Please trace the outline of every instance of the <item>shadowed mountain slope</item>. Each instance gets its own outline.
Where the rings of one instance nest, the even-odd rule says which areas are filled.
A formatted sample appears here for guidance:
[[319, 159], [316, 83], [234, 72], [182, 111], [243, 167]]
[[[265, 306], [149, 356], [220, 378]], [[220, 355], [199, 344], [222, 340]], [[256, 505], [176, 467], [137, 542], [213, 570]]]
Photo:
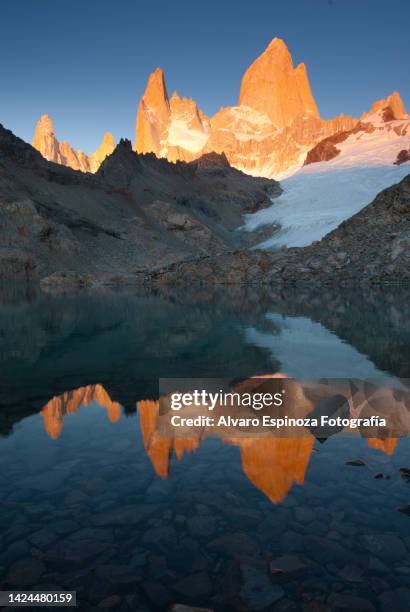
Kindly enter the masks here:
[[243, 223], [243, 214], [270, 204], [270, 196], [281, 191], [276, 181], [249, 177], [229, 166], [223, 156], [209, 157], [208, 162], [180, 163], [174, 164], [151, 155], [138, 155], [132, 150], [130, 141], [121, 141], [96, 174], [83, 173], [46, 160], [34, 149], [0, 125], [0, 278], [15, 279], [41, 278], [57, 271], [66, 271], [123, 277], [141, 268], [195, 256], [199, 253], [220, 253], [238, 246], [243, 237], [233, 230]]

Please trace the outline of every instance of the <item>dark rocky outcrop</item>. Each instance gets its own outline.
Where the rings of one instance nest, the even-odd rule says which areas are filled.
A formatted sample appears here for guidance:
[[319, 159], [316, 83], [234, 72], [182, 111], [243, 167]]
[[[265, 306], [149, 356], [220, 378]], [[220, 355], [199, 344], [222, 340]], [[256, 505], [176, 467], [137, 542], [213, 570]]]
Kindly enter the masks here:
[[372, 124], [359, 121], [352, 129], [338, 132], [322, 140], [308, 152], [304, 164], [305, 166], [314, 163], [325, 161], [329, 161], [339, 155], [340, 149], [335, 146], [347, 140], [351, 135], [359, 133], [371, 132], [375, 129]]
[[196, 256], [226, 252], [245, 244], [246, 236], [234, 230], [243, 223], [243, 214], [270, 205], [270, 196], [281, 193], [276, 181], [250, 177], [230, 167], [221, 155], [190, 164], [182, 162], [171, 163], [152, 154], [139, 155], [133, 151], [129, 141], [122, 140], [111, 155], [104, 160], [97, 174], [84, 173], [46, 160], [35, 149], [0, 125], [0, 279], [39, 279], [60, 271], [67, 282], [84, 275], [118, 278], [133, 274], [142, 267], [147, 268]]
[[329, 161], [338, 155], [341, 151], [335, 145], [346, 140], [350, 133], [343, 131], [326, 138], [321, 141], [308, 152], [305, 160], [304, 165], [308, 165], [314, 163], [322, 161]]
[[404, 149], [402, 150], [398, 153], [396, 161], [393, 163], [396, 165], [400, 165], [406, 162], [410, 161], [410, 147], [408, 150]]
[[244, 214], [268, 205], [272, 196], [281, 192], [276, 181], [250, 177], [230, 167], [223, 155], [210, 154], [192, 163], [171, 163], [152, 154], [140, 155], [134, 152], [129, 141], [122, 140], [93, 176], [44, 160], [38, 152], [0, 126], [0, 279], [43, 279], [47, 286], [154, 283], [263, 284], [282, 282], [346, 282], [360, 280], [374, 282], [410, 281], [410, 177], [380, 193], [374, 202], [316, 243], [304, 248], [291, 248], [276, 252], [247, 250], [255, 236], [235, 231], [242, 222]]

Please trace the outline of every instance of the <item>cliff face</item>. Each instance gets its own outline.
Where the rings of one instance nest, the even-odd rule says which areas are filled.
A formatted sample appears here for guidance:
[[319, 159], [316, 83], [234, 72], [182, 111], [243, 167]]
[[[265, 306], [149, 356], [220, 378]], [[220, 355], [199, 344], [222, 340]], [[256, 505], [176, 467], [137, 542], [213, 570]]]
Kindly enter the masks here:
[[391, 112], [390, 119], [401, 119], [410, 118], [407, 114], [405, 109], [404, 104], [399, 93], [395, 91], [385, 99], [381, 99], [375, 102], [372, 106], [369, 112], [362, 115], [362, 118], [372, 115], [379, 110], [383, 110], [389, 108]]
[[[138, 107], [134, 148], [139, 153], [152, 153], [171, 162], [182, 161], [190, 162], [210, 152], [224, 153], [232, 166], [254, 176], [282, 179], [292, 174], [302, 166], [309, 152], [324, 140], [354, 130], [358, 124], [358, 119], [342, 114], [328, 120], [321, 119], [310, 85], [306, 65], [302, 62], [295, 67], [290, 53], [284, 41], [275, 37], [262, 54], [253, 61], [243, 76], [237, 106], [222, 107], [213, 117], [207, 117], [193, 99], [179, 96], [176, 91], [169, 98], [163, 70], [159, 67], [149, 76], [146, 88]], [[58, 142], [50, 116], [43, 115], [37, 125], [33, 145], [47, 159], [84, 172], [95, 172], [107, 155], [111, 154], [115, 146], [113, 136], [107, 131], [99, 148], [90, 156], [75, 149], [67, 142]], [[369, 113], [363, 113], [361, 121], [387, 108], [384, 118], [390, 121], [408, 119], [402, 100], [396, 91], [389, 96], [374, 103]], [[322, 160], [335, 153], [331, 146], [324, 151], [313, 154]]]
[[55, 135], [54, 125], [51, 119], [48, 115], [42, 115], [37, 123], [34, 137], [31, 145], [40, 152], [45, 159], [57, 163], [67, 166], [75, 170], [79, 170], [83, 172], [95, 172], [99, 167], [104, 159], [113, 152], [115, 145], [114, 138], [110, 132], [105, 133], [100, 146], [92, 155], [88, 156], [83, 152], [75, 149], [66, 141], [59, 142]]
[[155, 72], [150, 75], [146, 89], [138, 109], [136, 133], [137, 151], [141, 153], [155, 153], [159, 158], [161, 147], [161, 139], [170, 119], [170, 106], [164, 78], [163, 72], [159, 67]]
[[144, 94], [138, 109], [136, 131], [136, 151], [140, 153], [154, 153], [158, 157], [165, 157], [170, 161], [191, 161], [201, 153], [207, 140], [210, 126], [208, 119], [192, 99], [180, 98], [176, 91], [169, 100], [162, 69], [158, 68], [155, 72], [151, 74]]
[[48, 115], [42, 115], [39, 120], [36, 126], [32, 146], [38, 150], [47, 160], [62, 164], [61, 158], [59, 144], [55, 136], [54, 127], [52, 120]]
[[291, 124], [297, 117], [312, 116], [319, 118], [319, 113], [312, 95], [305, 66], [301, 63], [295, 70], [292, 59], [286, 44], [280, 39], [274, 38], [263, 54], [253, 62], [244, 75], [241, 86], [239, 100], [239, 106], [247, 106], [267, 115], [275, 127], [280, 129]]
[[358, 120], [343, 115], [327, 121], [321, 119], [310, 87], [305, 64], [301, 63], [295, 68], [289, 51], [282, 40], [275, 38], [264, 52], [250, 66], [243, 77], [237, 106], [222, 108], [211, 118], [206, 117], [193, 100], [180, 97], [175, 93], [169, 101], [163, 71], [158, 68], [149, 78], [146, 90], [138, 109], [135, 147], [138, 152], [152, 152], [171, 161], [181, 160], [190, 161], [208, 152], [224, 153], [232, 166], [252, 175], [281, 178], [295, 171], [302, 163], [307, 151], [324, 138], [343, 130], [351, 130]]

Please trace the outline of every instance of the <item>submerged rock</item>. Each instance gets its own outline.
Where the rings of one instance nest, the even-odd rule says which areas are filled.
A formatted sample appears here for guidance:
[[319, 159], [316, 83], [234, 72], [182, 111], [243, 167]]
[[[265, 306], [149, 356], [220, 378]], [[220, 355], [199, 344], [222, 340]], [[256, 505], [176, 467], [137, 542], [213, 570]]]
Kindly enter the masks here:
[[353, 466], [362, 467], [366, 465], [364, 461], [360, 459], [352, 459], [354, 460], [349, 460], [345, 462], [345, 465]]
[[202, 571], [185, 577], [176, 582], [173, 586], [173, 589], [180, 594], [185, 596], [190, 599], [197, 600], [210, 594], [213, 590], [211, 581], [207, 573]]
[[406, 468], [402, 467], [404, 468], [400, 468], [400, 474], [402, 478], [408, 482], [410, 482], [410, 468]]
[[373, 612], [375, 608], [371, 601], [362, 597], [356, 595], [345, 593], [333, 593], [328, 597], [327, 603], [331, 605], [331, 610], [351, 610], [367, 612]]
[[263, 610], [269, 606], [271, 606], [277, 601], [284, 596], [285, 593], [282, 587], [276, 584], [273, 584], [266, 572], [256, 568], [251, 565], [241, 564], [242, 584], [240, 595], [245, 605], [245, 609], [250, 610]]
[[270, 562], [270, 571], [272, 575], [289, 574], [299, 574], [304, 572], [308, 569], [309, 565], [298, 556], [291, 554], [286, 554], [282, 556], [274, 559]]
[[32, 558], [22, 558], [12, 564], [5, 582], [13, 586], [28, 586], [35, 585], [46, 570], [45, 566], [42, 561]]

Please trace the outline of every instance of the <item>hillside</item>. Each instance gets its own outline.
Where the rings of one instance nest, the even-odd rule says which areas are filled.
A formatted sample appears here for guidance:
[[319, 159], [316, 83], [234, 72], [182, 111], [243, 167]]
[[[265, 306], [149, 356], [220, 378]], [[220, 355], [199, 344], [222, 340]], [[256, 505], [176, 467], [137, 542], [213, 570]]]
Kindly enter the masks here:
[[121, 141], [95, 174], [83, 173], [46, 160], [34, 149], [0, 125], [0, 279], [24, 279], [41, 278], [59, 270], [98, 275], [125, 276], [140, 268], [191, 258], [200, 254], [216, 254], [237, 248], [246, 238], [234, 230], [243, 223], [243, 215], [270, 204], [270, 196], [280, 193], [280, 186], [274, 181], [249, 177], [230, 167], [224, 156], [208, 156], [191, 164], [181, 163], [174, 164], [151, 155], [139, 155], [133, 152], [129, 141]]
[[195, 282], [238, 284], [243, 283], [268, 284], [282, 282], [323, 282], [328, 283], [353, 282], [398, 282], [410, 280], [410, 174], [400, 182], [382, 191], [371, 204], [349, 219], [345, 221], [321, 240], [303, 248], [292, 248], [279, 251], [240, 251], [224, 256], [203, 258], [198, 261], [172, 265], [148, 276], [146, 281], [164, 283], [172, 282], [189, 283]]

